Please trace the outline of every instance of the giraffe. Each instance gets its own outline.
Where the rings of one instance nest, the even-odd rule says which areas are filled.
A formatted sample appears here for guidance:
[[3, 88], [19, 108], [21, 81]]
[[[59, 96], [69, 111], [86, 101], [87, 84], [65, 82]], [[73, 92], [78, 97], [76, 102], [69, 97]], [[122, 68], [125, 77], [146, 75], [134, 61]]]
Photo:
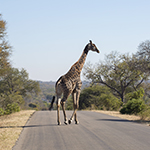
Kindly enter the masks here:
[[[80, 77], [81, 71], [85, 62], [86, 57], [89, 51], [90, 50], [99, 53], [99, 51], [95, 45], [96, 44], [93, 44], [91, 40], [90, 41], [85, 47], [81, 56], [77, 62], [73, 65], [72, 66], [68, 72], [64, 75], [60, 77], [57, 81], [55, 85], [55, 89], [57, 100], [56, 102], [57, 106], [57, 121], [59, 126], [61, 124], [60, 119], [60, 104], [61, 104], [64, 116], [64, 122], [67, 126], [68, 123], [71, 124], [73, 117], [74, 117], [75, 124], [79, 124], [79, 121], [77, 120], [77, 116], [76, 112], [79, 106], [79, 99], [82, 83]], [[70, 95], [71, 94], [72, 94], [73, 100], [73, 104], [74, 110], [72, 115], [68, 122], [67, 119], [67, 118], [65, 110], [65, 103], [67, 99]], [[51, 105], [49, 108], [50, 111], [53, 107], [53, 104], [55, 100], [55, 96], [54, 95], [51, 104]], [[63, 97], [61, 99], [61, 97], [63, 93]]]

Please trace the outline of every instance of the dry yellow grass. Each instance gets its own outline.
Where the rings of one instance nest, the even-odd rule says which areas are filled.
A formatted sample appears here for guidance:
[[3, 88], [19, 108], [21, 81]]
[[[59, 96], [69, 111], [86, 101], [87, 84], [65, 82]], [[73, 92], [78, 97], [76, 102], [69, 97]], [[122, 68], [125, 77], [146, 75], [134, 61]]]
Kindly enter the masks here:
[[96, 110], [91, 110], [93, 111], [103, 113], [108, 115], [115, 116], [120, 118], [129, 120], [133, 121], [137, 122], [136, 121], [141, 123], [145, 123], [146, 125], [150, 126], [150, 122], [148, 121], [142, 121], [140, 117], [140, 116], [133, 115], [121, 114], [120, 115], [119, 111], [110, 111]]
[[11, 150], [18, 138], [23, 128], [23, 127], [26, 123], [29, 118], [35, 111], [33, 110], [25, 110], [18, 112], [5, 116], [1, 116], [0, 119], [0, 150]]

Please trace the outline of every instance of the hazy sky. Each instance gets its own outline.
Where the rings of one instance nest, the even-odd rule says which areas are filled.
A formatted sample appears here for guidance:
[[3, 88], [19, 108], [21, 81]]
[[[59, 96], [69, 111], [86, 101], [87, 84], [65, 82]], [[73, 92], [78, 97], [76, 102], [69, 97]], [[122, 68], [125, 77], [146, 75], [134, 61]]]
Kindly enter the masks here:
[[90, 39], [94, 42], [101, 52], [100, 54], [89, 52], [86, 62], [96, 63], [97, 62], [104, 59], [105, 54], [109, 54], [112, 51], [117, 51], [121, 53], [135, 53], [139, 44], [143, 41], [150, 40], [150, 0], [73, 0], [8, 0], [0, 0], [0, 12], [2, 15], [2, 19], [7, 21], [7, 26], [8, 40], [11, 46], [13, 46], [13, 52], [11, 58], [13, 66], [20, 69], [25, 68], [29, 74], [30, 79], [37, 80], [48, 81], [52, 80], [54, 81], [67, 72], [72, 65], [76, 62], [82, 53], [83, 49]]

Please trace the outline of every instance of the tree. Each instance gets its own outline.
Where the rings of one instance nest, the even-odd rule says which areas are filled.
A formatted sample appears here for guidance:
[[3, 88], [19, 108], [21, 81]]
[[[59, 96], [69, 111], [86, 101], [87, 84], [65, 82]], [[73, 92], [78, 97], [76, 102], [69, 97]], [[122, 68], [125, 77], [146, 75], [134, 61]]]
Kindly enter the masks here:
[[128, 87], [132, 87], [132, 89], [136, 90], [143, 81], [147, 79], [148, 75], [139, 69], [136, 64], [137, 64], [137, 60], [136, 60], [133, 55], [132, 57], [127, 54], [125, 55], [120, 55], [120, 54], [116, 52], [113, 52], [105, 56], [105, 58], [104, 62], [101, 62], [94, 66], [90, 64], [86, 65], [84, 68], [84, 76], [93, 83], [99, 83], [105, 85], [111, 89], [115, 95], [120, 97], [123, 103], [124, 101], [124, 97], [126, 93], [126, 91]]
[[[24, 103], [24, 99], [31, 94], [34, 95], [38, 94], [40, 91], [39, 83], [28, 78], [28, 73], [23, 68], [21, 71], [15, 68], [11, 68], [11, 63], [10, 65], [9, 57], [11, 53], [11, 46], [8, 44], [7, 39], [6, 26], [6, 22], [2, 20], [1, 13], [0, 15], [0, 107], [5, 113], [7, 110], [7, 114], [13, 112], [15, 109], [16, 108], [16, 110], [20, 110], [17, 108], [18, 106], [18, 104], [20, 104]], [[0, 113], [3, 114], [3, 113], [4, 112]]]
[[0, 80], [0, 92], [1, 96], [0, 101], [1, 99], [0, 103], [3, 108], [6, 108], [8, 103], [9, 104], [14, 103], [14, 102], [19, 104], [23, 103], [23, 98], [27, 96], [29, 94], [33, 93], [38, 94], [40, 92], [39, 83], [35, 81], [29, 80], [28, 75], [28, 74], [23, 68], [20, 72], [17, 68], [9, 68], [9, 70], [7, 70], [7, 74]]
[[138, 50], [136, 54], [135, 55], [136, 59], [138, 60], [137, 63], [138, 68], [145, 72], [146, 72], [150, 73], [150, 41], [148, 40], [144, 42], [143, 42], [138, 46]]
[[1, 15], [0, 13], [0, 78], [5, 75], [7, 69], [10, 65], [9, 61], [9, 57], [11, 53], [11, 46], [9, 46], [9, 45], [6, 39], [7, 39], [6, 36], [7, 35], [6, 30], [6, 22], [2, 20]]

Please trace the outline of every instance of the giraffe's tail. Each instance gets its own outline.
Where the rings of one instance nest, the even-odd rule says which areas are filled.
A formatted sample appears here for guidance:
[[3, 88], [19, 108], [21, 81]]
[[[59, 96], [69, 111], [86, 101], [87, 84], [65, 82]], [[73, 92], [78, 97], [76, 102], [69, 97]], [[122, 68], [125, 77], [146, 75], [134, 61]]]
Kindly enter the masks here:
[[49, 108], [50, 111], [53, 107], [53, 104], [55, 100], [55, 96], [53, 96], [53, 98], [51, 102], [51, 104]]

